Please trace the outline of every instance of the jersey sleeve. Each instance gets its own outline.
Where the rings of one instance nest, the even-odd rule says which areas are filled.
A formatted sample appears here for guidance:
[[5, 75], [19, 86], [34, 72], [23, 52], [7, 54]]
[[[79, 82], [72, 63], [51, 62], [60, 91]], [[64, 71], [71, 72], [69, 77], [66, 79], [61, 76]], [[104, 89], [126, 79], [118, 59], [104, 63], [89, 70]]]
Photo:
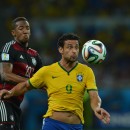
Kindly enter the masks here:
[[88, 73], [86, 85], [87, 88], [85, 88], [89, 91], [90, 90], [97, 90], [96, 82], [94, 73], [92, 69], [90, 67], [87, 72]]
[[15, 58], [15, 52], [12, 46], [13, 42], [12, 40], [11, 42], [7, 43], [1, 48], [0, 53], [0, 62], [4, 62], [13, 63]]
[[45, 86], [45, 76], [46, 78], [45, 73], [45, 67], [40, 68], [33, 76], [31, 76], [33, 77], [28, 80], [31, 87], [36, 88], [43, 88], [41, 87]]

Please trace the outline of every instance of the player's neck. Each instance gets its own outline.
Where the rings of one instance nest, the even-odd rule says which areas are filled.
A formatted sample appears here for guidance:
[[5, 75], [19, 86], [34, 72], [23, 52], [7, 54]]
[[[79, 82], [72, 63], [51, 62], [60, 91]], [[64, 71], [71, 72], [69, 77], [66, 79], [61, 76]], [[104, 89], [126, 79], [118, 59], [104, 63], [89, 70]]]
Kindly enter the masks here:
[[16, 40], [17, 42], [18, 43], [22, 46], [26, 48], [28, 47], [28, 42], [25, 43], [21, 42], [20, 42]]
[[61, 66], [67, 70], [68, 71], [70, 71], [78, 62], [79, 61], [72, 62], [68, 62], [61, 59], [61, 61], [59, 62]]

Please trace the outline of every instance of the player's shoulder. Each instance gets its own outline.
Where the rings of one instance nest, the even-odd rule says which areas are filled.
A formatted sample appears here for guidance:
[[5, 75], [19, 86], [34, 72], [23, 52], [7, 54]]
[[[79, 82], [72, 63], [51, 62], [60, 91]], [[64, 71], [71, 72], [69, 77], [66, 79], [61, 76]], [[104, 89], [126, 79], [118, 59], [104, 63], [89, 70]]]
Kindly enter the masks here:
[[36, 50], [29, 47], [28, 49], [28, 53], [34, 56], [40, 55], [39, 54], [37, 50], [36, 52]]
[[15, 40], [11, 40], [7, 42], [3, 45], [5, 46], [8, 45], [12, 45], [16, 43], [16, 41]]
[[3, 53], [8, 53], [10, 49], [11, 47], [12, 49], [12, 45], [16, 43], [14, 42], [16, 41], [12, 40], [8, 42], [7, 42], [2, 46], [1, 51]]
[[84, 68], [90, 69], [90, 68], [87, 64], [79, 63], [78, 62], [78, 66]]
[[4, 52], [8, 52], [9, 50], [12, 46], [13, 44], [14, 46], [15, 42], [16, 41], [12, 40], [7, 42], [2, 46], [4, 47], [2, 47]]
[[40, 68], [39, 70], [42, 72], [44, 71], [45, 72], [50, 72], [50, 70], [56, 70], [56, 68], [58, 65], [57, 61], [56, 63], [53, 63], [49, 65], [46, 65]]
[[79, 69], [80, 70], [86, 73], [87, 74], [89, 74], [93, 72], [93, 70], [90, 66], [86, 65], [88, 64], [78, 63]]
[[38, 53], [36, 50], [29, 47], [29, 49], [28, 47], [29, 51], [36, 53]]
[[55, 68], [59, 66], [58, 63], [59, 62], [56, 62], [51, 64], [43, 67], [46, 67], [44, 68], [50, 69], [51, 67], [51, 69]]
[[44, 66], [41, 68], [46, 69], [52, 70], [59, 66], [58, 63], [59, 62], [54, 62], [56, 63], [53, 63], [49, 65]]

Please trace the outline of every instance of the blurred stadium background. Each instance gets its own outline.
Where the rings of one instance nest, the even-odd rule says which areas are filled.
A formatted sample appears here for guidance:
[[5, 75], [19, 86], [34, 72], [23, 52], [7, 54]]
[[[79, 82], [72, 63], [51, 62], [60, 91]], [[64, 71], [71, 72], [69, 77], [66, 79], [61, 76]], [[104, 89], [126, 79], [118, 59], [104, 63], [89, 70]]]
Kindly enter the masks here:
[[[98, 65], [90, 65], [94, 70], [100, 95], [103, 101], [102, 106], [110, 112], [111, 116], [111, 122], [109, 126], [104, 125], [99, 121], [95, 117], [90, 109], [88, 102], [89, 102], [89, 98], [86, 92], [85, 99], [85, 110], [84, 115], [86, 122], [84, 128], [86, 130], [98, 130], [111, 129], [115, 130], [120, 128], [123, 130], [130, 128], [130, 7], [130, 0], [63, 0], [28, 0], [24, 1], [20, 0], [2, 0], [0, 3], [0, 47], [10, 40], [11, 40], [10, 29], [9, 25], [11, 20], [18, 16], [22, 16], [26, 17], [29, 21], [31, 25], [32, 32], [30, 42], [30, 46], [35, 49], [40, 53], [45, 64], [46, 65], [50, 64], [60, 59], [57, 49], [57, 41], [58, 37], [65, 33], [69, 32], [73, 32], [77, 34], [81, 37], [81, 47], [87, 41], [92, 39], [96, 39], [102, 41], [106, 45], [107, 49], [107, 58], [102, 64]], [[21, 106], [24, 110], [26, 119], [25, 118], [24, 129], [27, 130], [40, 130], [42, 119], [41, 115], [46, 111], [47, 107], [47, 103], [43, 99], [47, 96], [40, 91], [33, 90], [25, 95], [25, 99]], [[79, 61], [83, 62], [80, 51]]]

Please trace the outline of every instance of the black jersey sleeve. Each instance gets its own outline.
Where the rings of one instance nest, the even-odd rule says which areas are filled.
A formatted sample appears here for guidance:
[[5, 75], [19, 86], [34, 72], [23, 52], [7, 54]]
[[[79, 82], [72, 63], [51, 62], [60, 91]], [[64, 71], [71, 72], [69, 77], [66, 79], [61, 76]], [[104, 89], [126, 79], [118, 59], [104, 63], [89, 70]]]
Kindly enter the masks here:
[[14, 41], [13, 41], [6, 43], [0, 50], [0, 62], [6, 62], [13, 63], [14, 62], [15, 52], [12, 45], [14, 44]]
[[39, 54], [38, 53], [36, 57], [37, 63], [37, 65], [36, 65], [34, 73], [36, 73], [43, 65], [42, 59], [41, 58]]

